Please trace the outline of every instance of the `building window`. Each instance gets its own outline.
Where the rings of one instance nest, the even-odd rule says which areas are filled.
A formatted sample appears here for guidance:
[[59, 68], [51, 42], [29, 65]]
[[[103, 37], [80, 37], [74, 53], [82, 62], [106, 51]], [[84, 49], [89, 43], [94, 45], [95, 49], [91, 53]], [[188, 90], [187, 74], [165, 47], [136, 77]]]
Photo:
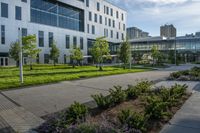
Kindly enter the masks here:
[[121, 23], [119, 21], [119, 31], [121, 28]]
[[125, 32], [126, 28], [125, 24], [123, 24], [123, 25], [123, 29]]
[[83, 46], [84, 41], [82, 36], [80, 39], [80, 49], [83, 50], [84, 48], [84, 44]]
[[74, 36], [73, 39], [73, 48], [77, 48], [77, 37]]
[[27, 0], [20, 0], [23, 2], [27, 3]]
[[99, 21], [97, 19], [97, 14], [95, 14], [95, 22]]
[[22, 10], [21, 12], [21, 7], [17, 6], [15, 8], [15, 19], [17, 20], [21, 20], [21, 16]]
[[104, 36], [107, 37], [108, 37], [108, 29], [104, 29]]
[[51, 32], [49, 32], [49, 47], [52, 47], [53, 41], [54, 40], [53, 33]]
[[109, 27], [111, 27], [111, 19], [109, 19]]
[[9, 18], [8, 17], [8, 4], [4, 3], [1, 3], [1, 17]]
[[116, 38], [119, 39], [119, 33], [117, 31], [116, 36]]
[[92, 34], [95, 34], [95, 27], [96, 26], [92, 25]]
[[105, 25], [107, 25], [107, 17], [105, 17]]
[[1, 44], [5, 44], [5, 26], [3, 25], [1, 25]]
[[123, 12], [121, 17], [123, 18], [121, 18], [123, 22], [124, 18], [124, 15]]
[[89, 12], [89, 20], [92, 21], [92, 14], [93, 13]]
[[104, 4], [104, 15], [106, 12], [106, 6]]
[[66, 49], [70, 49], [70, 36], [68, 35], [66, 35], [66, 41], [65, 39], [66, 43]]
[[113, 28], [115, 28], [115, 20], [113, 20]]
[[121, 36], [122, 34], [122, 38], [120, 39], [124, 40], [124, 34], [122, 32]]
[[111, 7], [110, 12], [111, 16], [113, 16], [113, 9]]
[[27, 34], [27, 29], [26, 28], [22, 28], [22, 37], [23, 37], [27, 36], [28, 32]]
[[100, 14], [99, 19], [100, 24], [102, 24], [102, 16]]
[[86, 6], [89, 7], [89, 0], [86, 0]]
[[44, 47], [44, 32], [43, 31], [39, 31], [39, 47]]
[[120, 12], [116, 11], [116, 18], [119, 18], [119, 13]]
[[90, 33], [90, 26], [91, 25], [87, 24], [87, 32]]
[[113, 38], [113, 30], [111, 30], [110, 33], [111, 34], [111, 38]]
[[109, 14], [109, 7], [106, 7], [106, 12], [108, 16]]
[[100, 4], [101, 3], [97, 2], [97, 11], [100, 11]]

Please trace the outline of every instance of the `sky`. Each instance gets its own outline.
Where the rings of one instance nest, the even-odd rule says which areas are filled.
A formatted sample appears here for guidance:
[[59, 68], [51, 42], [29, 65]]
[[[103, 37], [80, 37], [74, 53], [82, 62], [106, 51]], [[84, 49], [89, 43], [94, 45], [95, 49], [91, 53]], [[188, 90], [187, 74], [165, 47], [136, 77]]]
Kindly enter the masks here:
[[172, 24], [177, 28], [177, 32], [178, 36], [193, 33], [200, 31], [200, 0], [107, 0], [109, 1], [120, 7], [121, 7], [127, 11], [127, 27], [135, 26], [143, 30], [144, 31], [149, 32], [151, 36], [159, 36], [160, 32], [160, 26], [166, 24]]

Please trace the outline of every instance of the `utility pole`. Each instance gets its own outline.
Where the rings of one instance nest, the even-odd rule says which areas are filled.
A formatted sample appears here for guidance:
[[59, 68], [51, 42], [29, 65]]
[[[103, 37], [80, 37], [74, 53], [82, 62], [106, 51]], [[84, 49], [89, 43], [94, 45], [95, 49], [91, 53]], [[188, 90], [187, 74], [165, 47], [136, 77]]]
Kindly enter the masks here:
[[18, 34], [19, 38], [18, 36], [19, 42], [20, 51], [19, 54], [19, 61], [20, 75], [20, 83], [23, 84], [23, 60], [22, 47], [22, 32], [20, 28], [18, 28]]

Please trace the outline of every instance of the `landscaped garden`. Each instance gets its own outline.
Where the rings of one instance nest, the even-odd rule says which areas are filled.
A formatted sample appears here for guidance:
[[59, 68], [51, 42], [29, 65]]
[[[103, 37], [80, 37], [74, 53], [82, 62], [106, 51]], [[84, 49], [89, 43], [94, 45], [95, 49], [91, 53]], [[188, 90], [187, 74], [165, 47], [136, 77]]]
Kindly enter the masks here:
[[71, 67], [73, 66], [65, 65], [55, 65], [57, 66], [49, 65], [33, 65], [33, 70], [30, 70], [29, 66], [24, 66], [24, 84], [20, 84], [19, 77], [19, 68], [15, 67], [0, 67], [0, 89], [4, 89], [13, 88], [24, 86], [35, 85], [48, 83], [52, 83], [62, 81], [79, 79], [83, 78], [87, 78], [101, 76], [119, 74], [129, 73], [142, 72], [152, 70], [150, 69], [141, 68], [125, 69], [121, 68], [112, 66], [106, 67], [103, 68], [103, 71], [99, 71], [95, 66], [78, 66], [75, 68]]
[[119, 86], [116, 86], [109, 90], [109, 95], [105, 96], [101, 94], [92, 95], [92, 97], [96, 103], [97, 107], [95, 108], [89, 108], [82, 104], [76, 102], [69, 107], [68, 109], [56, 114], [50, 116], [46, 118], [47, 120], [46, 122], [35, 130], [42, 132], [76, 133], [119, 133], [123, 132], [130, 133], [140, 133], [144, 132], [153, 133], [159, 132], [163, 125], [167, 123], [190, 95], [190, 94], [186, 92], [187, 86], [185, 85], [179, 85], [177, 84], [169, 88], [161, 87], [155, 88], [153, 83], [148, 81], [140, 81], [136, 86], [129, 85], [126, 89]]
[[171, 73], [169, 79], [174, 80], [190, 81], [200, 81], [200, 67], [194, 67], [190, 70], [179, 71], [177, 72]]

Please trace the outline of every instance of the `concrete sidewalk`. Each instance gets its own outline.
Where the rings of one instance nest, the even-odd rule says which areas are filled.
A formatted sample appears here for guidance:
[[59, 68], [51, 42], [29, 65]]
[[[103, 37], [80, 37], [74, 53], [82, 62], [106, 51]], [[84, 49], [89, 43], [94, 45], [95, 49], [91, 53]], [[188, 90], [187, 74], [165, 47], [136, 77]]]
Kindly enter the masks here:
[[169, 123], [165, 125], [165, 126], [161, 131], [160, 133], [200, 133], [200, 91], [200, 83], [194, 88], [192, 96], [186, 102], [182, 107], [175, 115], [170, 121]]

